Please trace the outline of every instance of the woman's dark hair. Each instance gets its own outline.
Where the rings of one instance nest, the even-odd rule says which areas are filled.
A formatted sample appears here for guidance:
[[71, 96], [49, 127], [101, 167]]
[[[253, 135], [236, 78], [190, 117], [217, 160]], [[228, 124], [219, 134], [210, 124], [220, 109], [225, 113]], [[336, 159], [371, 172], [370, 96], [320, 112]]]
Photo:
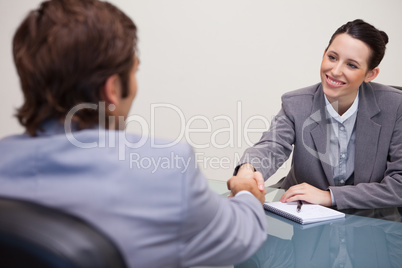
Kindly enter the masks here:
[[[42, 3], [38, 9], [30, 12], [18, 28], [13, 38], [13, 54], [24, 97], [24, 103], [17, 111], [16, 115], [20, 122], [31, 136], [35, 136], [44, 121], [50, 118], [63, 121], [71, 108], [81, 103], [98, 103], [102, 101], [101, 90], [109, 76], [118, 74], [121, 81], [123, 98], [127, 96], [129, 75], [133, 66], [136, 50], [137, 38], [136, 27], [132, 20], [116, 7], [109, 3], [96, 0], [50, 0]], [[74, 114], [73, 119], [81, 129], [94, 126], [99, 123], [98, 111], [91, 109], [82, 109]]]
[[336, 31], [332, 36], [329, 42], [328, 48], [332, 43], [336, 36], [340, 34], [345, 33], [363, 42], [369, 46], [371, 50], [371, 54], [368, 63], [368, 67], [370, 71], [379, 65], [384, 56], [386, 48], [386, 44], [388, 43], [388, 37], [386, 33], [377, 29], [373, 26], [360, 19], [356, 19], [356, 20], [348, 22], [340, 27]]

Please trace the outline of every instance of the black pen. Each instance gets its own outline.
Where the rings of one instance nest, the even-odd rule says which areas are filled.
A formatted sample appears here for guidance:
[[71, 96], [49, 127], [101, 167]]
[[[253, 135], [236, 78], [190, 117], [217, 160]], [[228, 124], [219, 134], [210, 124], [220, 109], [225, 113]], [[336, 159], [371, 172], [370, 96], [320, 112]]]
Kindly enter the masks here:
[[301, 210], [302, 204], [303, 204], [301, 200], [298, 200], [297, 208], [297, 212], [300, 212]]

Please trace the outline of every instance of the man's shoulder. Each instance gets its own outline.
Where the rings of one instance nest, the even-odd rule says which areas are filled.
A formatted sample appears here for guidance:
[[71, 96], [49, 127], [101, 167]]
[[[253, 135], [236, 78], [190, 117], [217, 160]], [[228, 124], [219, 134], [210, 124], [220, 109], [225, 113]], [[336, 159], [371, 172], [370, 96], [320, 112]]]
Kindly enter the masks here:
[[123, 142], [128, 149], [148, 151], [154, 154], [169, 154], [173, 152], [178, 154], [187, 155], [191, 155], [193, 152], [193, 148], [189, 144], [178, 139], [172, 139], [160, 138], [147, 135], [143, 135], [132, 133], [124, 133], [125, 139], [126, 140], [118, 142]]
[[123, 152], [140, 152], [144, 154], [153, 154], [158, 155], [169, 154], [170, 152], [174, 152], [182, 154], [188, 154], [192, 153], [192, 148], [189, 144], [182, 141], [179, 138], [175, 139], [170, 139], [160, 138], [152, 136], [147, 133], [134, 133], [124, 130], [85, 129], [83, 130], [64, 135], [65, 134], [49, 137], [62, 142], [70, 143], [76, 147], [85, 149], [96, 148], [106, 148], [110, 151], [117, 150]]

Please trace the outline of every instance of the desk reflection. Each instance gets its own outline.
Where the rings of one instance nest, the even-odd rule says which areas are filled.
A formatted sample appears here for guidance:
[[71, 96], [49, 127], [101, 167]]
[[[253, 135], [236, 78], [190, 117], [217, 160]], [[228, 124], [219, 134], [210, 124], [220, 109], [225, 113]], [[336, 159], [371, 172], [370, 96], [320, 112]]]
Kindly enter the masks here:
[[[270, 213], [267, 213], [267, 217], [274, 217], [282, 221], [284, 225], [293, 225], [293, 233], [289, 239], [273, 234], [268, 234], [267, 240], [261, 249], [247, 261], [235, 266], [236, 268], [265, 267], [378, 267], [402, 267], [402, 223], [373, 218], [358, 216], [356, 211], [355, 215], [346, 215], [345, 219], [340, 221], [330, 222], [325, 224], [312, 226], [300, 225]], [[388, 217], [392, 214], [397, 217], [401, 213], [396, 213], [390, 209]], [[365, 212], [373, 214], [373, 210]]]
[[[271, 213], [267, 212], [268, 232], [267, 240], [260, 250], [250, 258], [244, 262], [234, 267], [238, 268], [273, 267], [317, 267], [321, 268], [332, 267], [352, 267], [356, 268], [377, 267], [383, 268], [394, 267], [402, 267], [402, 208], [386, 208], [382, 209], [360, 210], [354, 209], [342, 210], [346, 215], [345, 219], [338, 221], [333, 221], [317, 225], [303, 226]], [[267, 187], [266, 202], [278, 201], [285, 190]], [[210, 181], [211, 188], [226, 197], [228, 193], [225, 182], [217, 181]]]

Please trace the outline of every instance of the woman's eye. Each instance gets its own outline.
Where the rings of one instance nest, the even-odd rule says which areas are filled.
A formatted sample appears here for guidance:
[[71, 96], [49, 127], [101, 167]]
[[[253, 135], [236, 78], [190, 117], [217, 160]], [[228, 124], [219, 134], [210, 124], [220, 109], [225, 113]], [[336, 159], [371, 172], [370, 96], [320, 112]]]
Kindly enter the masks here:
[[328, 56], [329, 60], [334, 61], [332, 60], [336, 60], [337, 59], [333, 56], [330, 55]]
[[347, 65], [353, 69], [356, 69], [359, 68], [355, 65], [353, 64], [349, 64]]

